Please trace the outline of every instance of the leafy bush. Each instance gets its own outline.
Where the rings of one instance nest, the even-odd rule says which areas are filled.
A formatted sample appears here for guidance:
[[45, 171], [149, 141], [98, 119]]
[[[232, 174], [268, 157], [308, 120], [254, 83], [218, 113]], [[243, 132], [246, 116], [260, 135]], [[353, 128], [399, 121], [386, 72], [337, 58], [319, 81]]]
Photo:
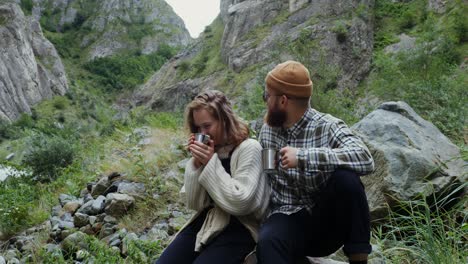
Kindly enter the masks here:
[[132, 89], [137, 85], [142, 84], [146, 79], [149, 76], [160, 68], [167, 60], [175, 54], [175, 49], [163, 45], [157, 52], [147, 55], [117, 55], [96, 59], [85, 64], [84, 68], [93, 73], [99, 76], [98, 81], [108, 90], [123, 90]]
[[34, 126], [34, 122], [33, 117], [25, 113], [22, 113], [19, 119], [15, 121], [14, 125], [17, 127], [22, 128], [31, 128]]
[[55, 135], [50, 136], [46, 136], [42, 134], [37, 134], [32, 137], [30, 149], [23, 159], [23, 164], [24, 164], [32, 169], [34, 178], [42, 182], [46, 182], [54, 180], [57, 178], [61, 170], [71, 164], [74, 160], [76, 148], [71, 141]]
[[13, 125], [8, 121], [1, 119], [0, 120], [0, 142], [1, 142], [6, 139], [11, 139], [16, 138], [14, 137], [18, 135], [17, 133], [17, 130], [15, 126]]
[[31, 0], [21, 0], [20, 2], [20, 6], [23, 12], [27, 15], [31, 15], [33, 7], [33, 1]]
[[66, 97], [60, 96], [55, 96], [52, 103], [55, 109], [59, 110], [63, 110], [67, 107], [68, 103], [68, 101]]
[[13, 234], [29, 224], [29, 213], [32, 209], [35, 201], [40, 193], [37, 187], [24, 177], [19, 177], [11, 176], [2, 182], [0, 180], [0, 230], [7, 235]]

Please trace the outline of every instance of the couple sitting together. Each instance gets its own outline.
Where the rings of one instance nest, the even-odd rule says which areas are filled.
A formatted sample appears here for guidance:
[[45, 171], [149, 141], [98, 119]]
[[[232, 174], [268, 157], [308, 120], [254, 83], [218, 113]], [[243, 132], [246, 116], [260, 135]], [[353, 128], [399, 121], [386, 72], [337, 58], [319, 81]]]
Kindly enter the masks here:
[[[332, 254], [341, 247], [351, 263], [367, 263], [367, 256], [371, 251], [369, 210], [364, 188], [358, 176], [372, 172], [374, 167], [372, 156], [362, 141], [354, 135], [344, 122], [330, 115], [318, 112], [309, 105], [313, 85], [308, 70], [299, 62], [287, 61], [278, 65], [266, 75], [263, 99], [267, 108], [265, 122], [259, 135], [259, 142], [249, 138], [249, 127], [236, 116], [228, 99], [219, 91], [206, 91], [196, 96], [186, 109], [186, 122], [191, 134], [188, 147], [192, 157], [186, 166], [183, 192], [185, 192], [187, 206], [197, 212], [179, 232], [157, 261], [156, 264], [213, 263], [243, 263], [248, 254], [254, 251], [259, 264], [291, 263], [300, 263], [308, 256], [320, 257]], [[264, 172], [262, 165], [262, 151], [266, 148], [278, 149], [280, 156], [276, 170]], [[195, 140], [194, 133], [207, 134], [210, 139], [206, 144]]]

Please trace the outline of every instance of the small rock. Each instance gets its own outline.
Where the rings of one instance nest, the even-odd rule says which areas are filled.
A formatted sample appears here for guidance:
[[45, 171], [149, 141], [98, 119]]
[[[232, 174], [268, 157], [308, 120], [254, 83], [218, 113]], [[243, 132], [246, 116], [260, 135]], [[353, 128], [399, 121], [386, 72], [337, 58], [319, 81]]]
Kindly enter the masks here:
[[66, 212], [71, 213], [73, 215], [77, 210], [83, 203], [78, 200], [74, 200], [76, 201], [72, 201], [68, 202], [63, 206], [62, 210]]
[[76, 253], [76, 260], [78, 261], [82, 261], [90, 255], [90, 253], [88, 251], [84, 250], [78, 250]]
[[8, 161], [12, 160], [15, 156], [15, 153], [9, 153], [11, 154], [7, 155], [5, 159]]
[[64, 251], [68, 253], [72, 253], [77, 251], [81, 249], [87, 250], [88, 249], [88, 245], [86, 241], [87, 237], [87, 235], [82, 232], [78, 231], [70, 235], [63, 240], [62, 244], [61, 244]]
[[62, 207], [68, 202], [72, 201], [77, 200], [77, 198], [71, 195], [64, 194], [60, 194], [59, 197], [59, 202]]
[[84, 226], [88, 224], [89, 222], [89, 216], [85, 214], [80, 213], [76, 213], [74, 216], [73, 221], [75, 226], [79, 228]]

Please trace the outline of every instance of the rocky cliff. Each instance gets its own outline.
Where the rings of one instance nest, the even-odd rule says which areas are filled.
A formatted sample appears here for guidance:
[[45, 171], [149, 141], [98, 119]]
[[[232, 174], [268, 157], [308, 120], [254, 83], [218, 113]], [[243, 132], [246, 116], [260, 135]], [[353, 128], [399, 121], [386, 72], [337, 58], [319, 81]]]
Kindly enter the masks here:
[[[220, 22], [223, 26], [223, 32], [217, 47], [224, 70], [219, 70], [193, 78], [181, 76], [178, 67], [199, 54], [200, 49], [185, 50], [179, 58], [162, 68], [151, 80], [135, 93], [134, 100], [137, 104], [147, 104], [156, 109], [165, 110], [173, 110], [181, 108], [186, 101], [181, 100], [176, 104], [164, 95], [181, 94], [187, 95], [185, 83], [190, 83], [190, 93], [196, 93], [209, 87], [215, 87], [226, 90], [226, 83], [232, 83], [227, 76], [230, 71], [236, 74], [246, 71], [264, 71], [273, 65], [286, 59], [296, 59], [304, 63], [311, 71], [313, 79], [329, 79], [328, 88], [337, 89], [353, 88], [364, 79], [370, 69], [371, 56], [373, 49], [373, 20], [371, 16], [374, 0], [365, 0], [345, 1], [341, 0], [325, 1], [292, 0], [288, 1], [278, 0], [259, 1], [251, 0], [221, 0]], [[249, 85], [257, 76], [250, 75], [236, 90], [249, 90]], [[202, 37], [199, 41], [205, 42]]]
[[191, 38], [181, 18], [177, 16], [169, 5], [164, 0], [144, 0], [140, 1], [128, 0], [106, 0], [102, 1], [82, 0], [37, 0], [32, 12], [34, 16], [44, 24], [49, 31], [65, 32], [71, 29], [79, 29], [82, 37], [76, 41], [80, 41], [80, 48], [84, 50], [86, 54], [81, 55], [90, 60], [99, 57], [104, 57], [124, 51], [135, 51], [147, 54], [157, 51], [160, 44], [167, 44], [171, 46], [184, 46], [190, 42]]
[[46, 98], [50, 98], [54, 95], [62, 95], [68, 90], [67, 80], [62, 63], [53, 45], [43, 36], [41, 28], [37, 21], [32, 21], [26, 17], [17, 4], [13, 3], [0, 4], [0, 46], [1, 50], [0, 57], [0, 119], [13, 120], [17, 119], [22, 112], [30, 113], [33, 105]]

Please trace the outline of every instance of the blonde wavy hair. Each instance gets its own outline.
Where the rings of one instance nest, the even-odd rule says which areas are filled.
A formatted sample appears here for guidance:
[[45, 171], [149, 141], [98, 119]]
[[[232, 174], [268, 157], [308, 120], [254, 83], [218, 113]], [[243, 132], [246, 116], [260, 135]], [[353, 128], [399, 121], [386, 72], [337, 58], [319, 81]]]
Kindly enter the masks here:
[[208, 90], [197, 95], [187, 106], [185, 110], [185, 127], [192, 133], [197, 133], [198, 129], [195, 125], [193, 117], [193, 112], [196, 110], [204, 109], [210, 113], [217, 121], [219, 121], [229, 144], [239, 145], [243, 141], [249, 137], [249, 126], [239, 118], [233, 111], [231, 104], [227, 98], [222, 92], [215, 90]]

